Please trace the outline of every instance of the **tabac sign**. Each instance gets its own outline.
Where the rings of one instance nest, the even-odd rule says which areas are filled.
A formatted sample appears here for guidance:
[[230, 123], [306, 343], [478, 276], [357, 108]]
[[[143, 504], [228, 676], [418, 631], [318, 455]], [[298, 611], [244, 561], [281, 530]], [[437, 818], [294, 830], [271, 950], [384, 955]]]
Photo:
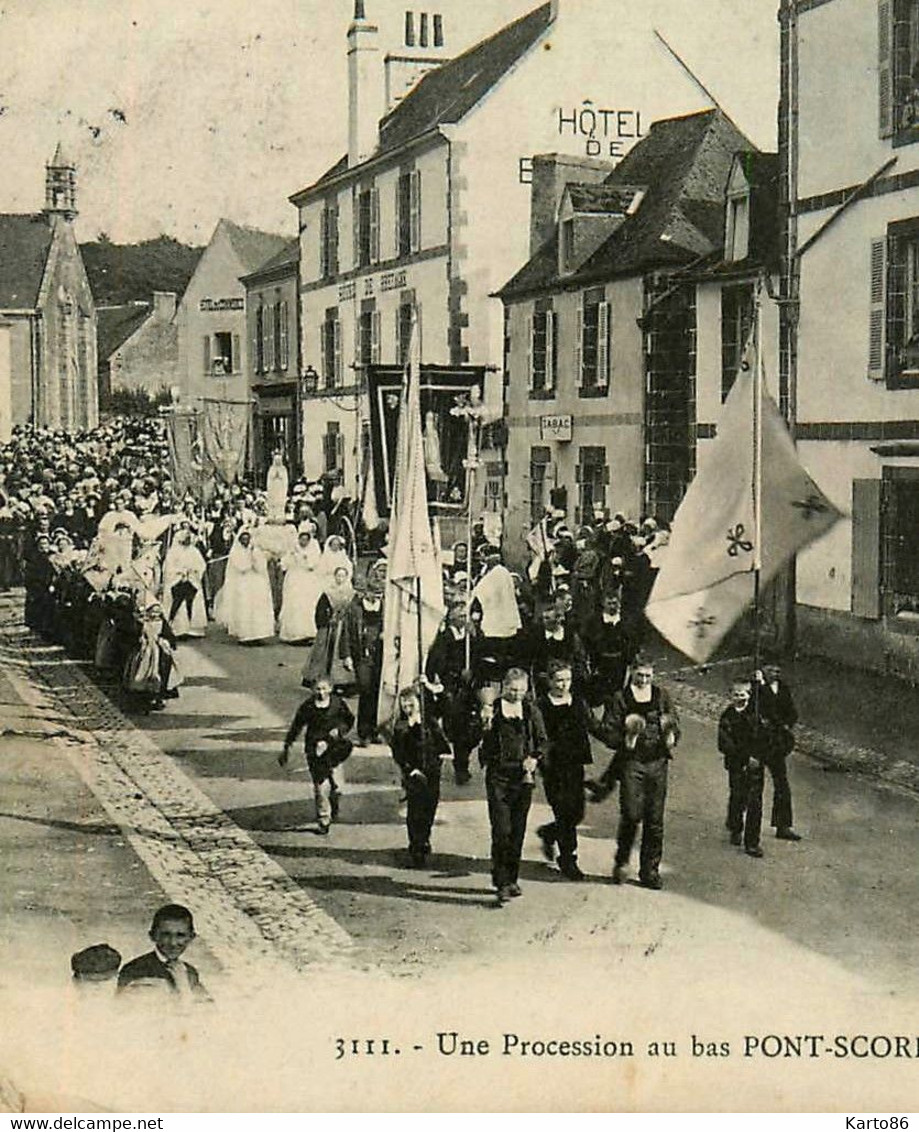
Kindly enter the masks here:
[[540, 417], [540, 440], [572, 441], [572, 417], [569, 413], [565, 415], [544, 415]]
[[[420, 391], [423, 445], [429, 507], [434, 513], [457, 514], [464, 512], [468, 502], [468, 484], [469, 422], [461, 410], [470, 402], [470, 395], [481, 401], [485, 372], [483, 367], [422, 365]], [[367, 370], [370, 410], [372, 471], [378, 514], [388, 516], [391, 511], [403, 376], [403, 368], [392, 366], [372, 366]]]

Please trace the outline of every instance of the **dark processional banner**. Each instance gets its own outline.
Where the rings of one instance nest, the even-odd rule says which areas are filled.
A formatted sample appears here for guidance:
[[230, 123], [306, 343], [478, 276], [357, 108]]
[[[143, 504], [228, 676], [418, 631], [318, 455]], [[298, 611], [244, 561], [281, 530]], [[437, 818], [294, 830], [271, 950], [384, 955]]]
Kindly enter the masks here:
[[[468, 453], [469, 437], [467, 417], [462, 410], [471, 403], [480, 403], [484, 393], [484, 367], [421, 365], [420, 397], [423, 445], [429, 508], [433, 514], [461, 514], [467, 509], [469, 484], [468, 471], [463, 465]], [[374, 487], [378, 515], [388, 517], [391, 512], [404, 369], [392, 366], [372, 366], [367, 370], [370, 407], [370, 425]]]

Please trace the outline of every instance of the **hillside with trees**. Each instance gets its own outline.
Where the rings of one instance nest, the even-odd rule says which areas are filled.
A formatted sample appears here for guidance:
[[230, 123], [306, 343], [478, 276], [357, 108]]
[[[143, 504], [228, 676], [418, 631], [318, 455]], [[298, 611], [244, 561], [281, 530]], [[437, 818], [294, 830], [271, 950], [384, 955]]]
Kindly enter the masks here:
[[163, 235], [137, 244], [120, 245], [111, 242], [103, 232], [96, 241], [82, 244], [81, 249], [96, 305], [116, 305], [138, 300], [150, 300], [153, 291], [172, 291], [181, 297], [204, 249], [183, 244], [171, 237]]

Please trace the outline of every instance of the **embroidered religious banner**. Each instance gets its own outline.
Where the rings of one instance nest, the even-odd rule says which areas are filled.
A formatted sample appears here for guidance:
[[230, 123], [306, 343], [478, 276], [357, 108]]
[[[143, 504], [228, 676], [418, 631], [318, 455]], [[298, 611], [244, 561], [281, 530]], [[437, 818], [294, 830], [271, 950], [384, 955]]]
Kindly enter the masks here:
[[200, 486], [201, 476], [200, 446], [198, 442], [198, 430], [197, 413], [173, 411], [166, 416], [167, 424], [167, 436], [171, 479], [175, 493], [180, 497], [190, 490], [197, 494]]
[[[471, 418], [475, 428], [475, 406], [481, 404], [485, 370], [481, 367], [451, 367], [422, 365], [419, 391], [423, 458], [429, 508], [436, 514], [463, 513], [467, 505], [469, 476], [468, 462]], [[392, 506], [403, 376], [402, 367], [371, 366], [368, 371], [373, 478], [377, 515], [389, 517]]]
[[205, 399], [202, 413], [201, 428], [202, 451], [205, 474], [212, 472], [222, 483], [231, 484], [236, 481], [243, 469], [247, 447], [251, 406], [246, 402]]

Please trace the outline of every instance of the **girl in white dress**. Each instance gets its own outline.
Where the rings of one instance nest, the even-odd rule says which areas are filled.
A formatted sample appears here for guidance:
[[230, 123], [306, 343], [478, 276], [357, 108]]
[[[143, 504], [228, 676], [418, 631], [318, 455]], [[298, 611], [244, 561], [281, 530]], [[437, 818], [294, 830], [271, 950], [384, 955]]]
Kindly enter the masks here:
[[323, 585], [331, 583], [338, 568], [343, 567], [347, 570], [349, 579], [353, 576], [353, 565], [347, 553], [344, 539], [337, 535], [331, 535], [326, 540], [322, 553], [320, 564], [320, 571], [323, 576]]
[[243, 529], [238, 534], [229, 555], [225, 581], [218, 597], [216, 617], [227, 629], [229, 635], [242, 643], [259, 641], [274, 636], [274, 612], [265, 554], [252, 544], [252, 535], [248, 529]]
[[280, 615], [279, 634], [281, 640], [287, 642], [298, 642], [311, 640], [316, 636], [317, 628], [315, 620], [316, 605], [323, 591], [323, 581], [319, 569], [321, 554], [318, 544], [312, 536], [312, 524], [304, 523], [299, 528], [296, 548], [281, 558], [281, 567], [284, 572], [283, 595]]

